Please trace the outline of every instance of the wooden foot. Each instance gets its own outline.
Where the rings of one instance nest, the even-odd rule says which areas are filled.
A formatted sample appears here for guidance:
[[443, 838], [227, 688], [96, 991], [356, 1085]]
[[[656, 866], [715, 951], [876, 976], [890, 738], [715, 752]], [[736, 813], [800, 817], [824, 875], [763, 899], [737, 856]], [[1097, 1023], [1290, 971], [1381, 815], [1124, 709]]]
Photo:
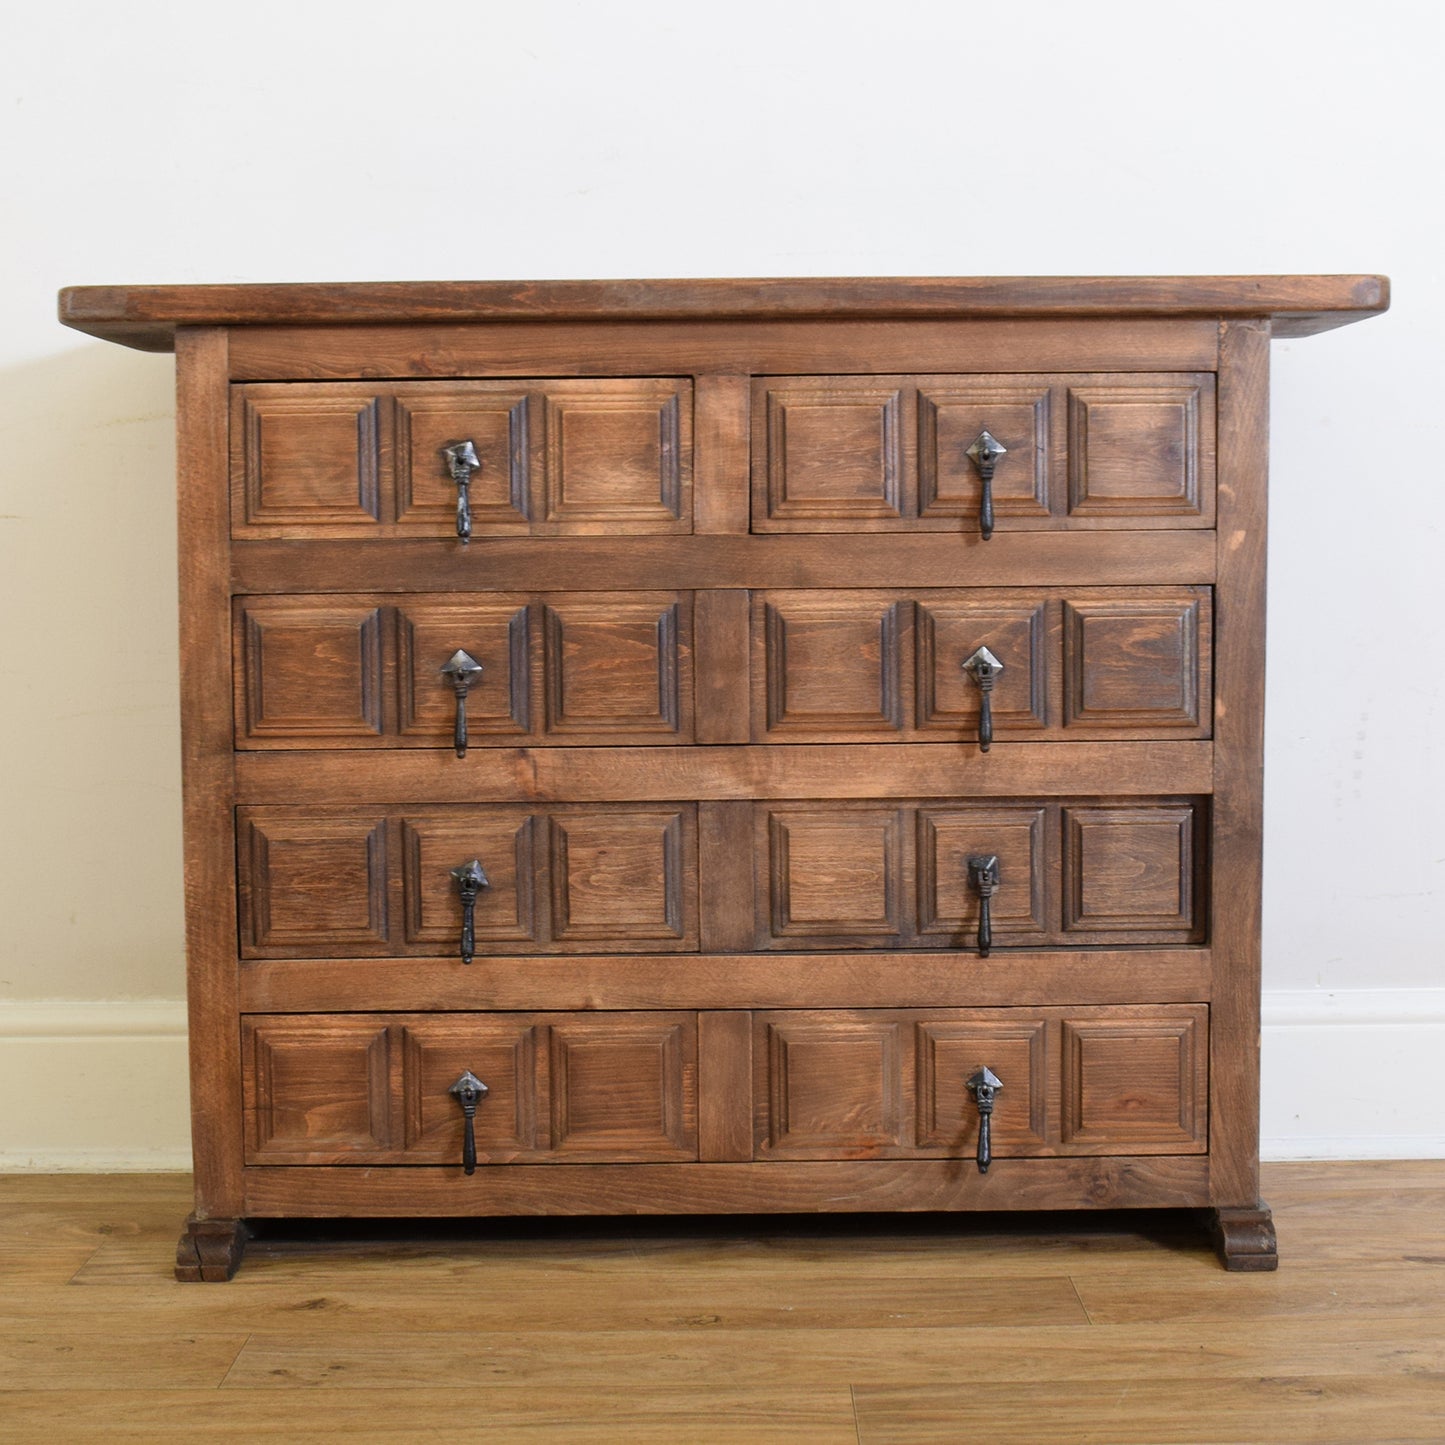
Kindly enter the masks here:
[[1215, 1247], [1226, 1270], [1263, 1272], [1276, 1270], [1278, 1263], [1276, 1236], [1271, 1211], [1261, 1199], [1254, 1207], [1221, 1207], [1210, 1210], [1210, 1223]]
[[237, 1219], [199, 1219], [191, 1215], [177, 1244], [175, 1278], [183, 1282], [223, 1282], [232, 1278], [240, 1264], [250, 1232], [245, 1220]]

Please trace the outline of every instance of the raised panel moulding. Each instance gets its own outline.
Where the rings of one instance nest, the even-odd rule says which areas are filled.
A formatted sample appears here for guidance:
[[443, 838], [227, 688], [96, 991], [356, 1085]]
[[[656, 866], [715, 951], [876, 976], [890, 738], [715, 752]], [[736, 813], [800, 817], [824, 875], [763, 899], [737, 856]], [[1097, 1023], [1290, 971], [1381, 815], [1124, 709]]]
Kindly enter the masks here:
[[[0, 1003], [0, 1094], [8, 1103], [0, 1122], [0, 1170], [12, 1172], [85, 1172], [186, 1170], [190, 1164], [187, 1076], [186, 1004], [180, 1000], [110, 1001], [26, 1001]], [[1445, 988], [1267, 991], [1263, 994], [1262, 1151], [1267, 1160], [1350, 1158], [1445, 1158], [1445, 1124], [1438, 1101], [1445, 1096]], [[1361, 1091], [1346, 1084], [1363, 1062], [1378, 1073], [1388, 1068], [1388, 1087]], [[78, 1091], [88, 1099], [84, 1110], [73, 1107]]]

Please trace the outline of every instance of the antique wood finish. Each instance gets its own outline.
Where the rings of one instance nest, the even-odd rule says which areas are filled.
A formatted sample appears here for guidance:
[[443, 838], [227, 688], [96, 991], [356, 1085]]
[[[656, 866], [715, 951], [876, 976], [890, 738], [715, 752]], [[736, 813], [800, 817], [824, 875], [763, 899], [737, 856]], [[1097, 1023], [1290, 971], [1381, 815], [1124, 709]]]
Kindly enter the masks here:
[[1081, 277], [1011, 278], [792, 279], [651, 281], [437, 282], [333, 285], [87, 286], [66, 288], [60, 295], [60, 320], [74, 328], [140, 348], [167, 349], [177, 326], [319, 325], [396, 322], [556, 321], [624, 315], [640, 320], [780, 317], [803, 319], [878, 316], [927, 320], [958, 314], [1009, 319], [1024, 315], [1111, 319], [1123, 316], [1276, 318], [1277, 335], [1306, 335], [1377, 313], [1389, 306], [1389, 281], [1379, 276], [1192, 277]]
[[[1216, 698], [1215, 795], [1212, 843], [1216, 904], [1212, 920], [1216, 1021], [1211, 1060], [1211, 1109], [1214, 1133], [1210, 1202], [1217, 1209], [1258, 1209], [1258, 1120], [1261, 875], [1263, 821], [1264, 657], [1269, 330], [1264, 322], [1227, 323], [1221, 329], [1221, 471], [1215, 667], [1232, 677], [1232, 695]], [[1219, 1238], [1227, 1264], [1233, 1254], [1232, 1234], [1219, 1213]], [[1270, 1248], [1251, 1249], [1261, 1269], [1275, 1256]], [[1272, 1243], [1271, 1226], [1251, 1236]]]
[[458, 762], [400, 750], [368, 755], [364, 763], [345, 751], [302, 755], [293, 751], [239, 752], [234, 763], [239, 786], [258, 803], [409, 798], [421, 802], [513, 801], [714, 799], [858, 796], [861, 779], [869, 779], [866, 791], [922, 797], [1005, 796], [1035, 793], [1093, 792], [1144, 795], [1176, 789], [1208, 793], [1212, 783], [1212, 746], [1206, 741], [1183, 741], [1167, 749], [1145, 742], [1059, 742], [1042, 749], [998, 744], [985, 756], [976, 743], [833, 745], [589, 748], [476, 748]]
[[362, 542], [318, 541], [299, 551], [288, 543], [248, 542], [235, 548], [231, 561], [233, 586], [238, 593], [267, 593], [472, 590], [478, 586], [514, 590], [551, 586], [604, 590], [614, 588], [897, 587], [902, 577], [915, 587], [972, 586], [1206, 584], [1215, 580], [1214, 535], [1205, 532], [1095, 533], [1087, 536], [1058, 533], [1011, 534], [1000, 528], [988, 544], [935, 535], [728, 536], [602, 539], [584, 544], [574, 539], [496, 539], [464, 549], [399, 540], [382, 549]]
[[[1021, 996], [1092, 1004], [1129, 1002], [1142, 996], [1163, 1003], [1209, 998], [1212, 962], [1209, 949], [1189, 946], [1057, 949], [1021, 944], [989, 958], [950, 950], [810, 951], [806, 954], [715, 952], [645, 956], [605, 954], [554, 955], [489, 953], [459, 970], [453, 934], [447, 952], [404, 958], [287, 959], [247, 961], [241, 970], [240, 993], [243, 1012], [325, 1012], [337, 998], [355, 995], [372, 1008], [519, 1009], [543, 995], [565, 1009], [699, 1006], [719, 1010], [809, 1007], [822, 995], [840, 1007], [905, 1007], [920, 996], [942, 1006], [1007, 1006]], [[754, 920], [734, 902], [731, 906], [746, 923], [746, 936], [736, 947], [750, 947]], [[750, 870], [748, 835], [734, 848]]]
[[179, 352], [185, 772], [196, 1205], [176, 1258], [181, 1279], [233, 1274], [255, 1217], [1167, 1208], [1205, 1211], [1229, 1269], [1270, 1269], [1276, 1254], [1257, 1166], [1264, 507], [1268, 343], [1384, 310], [1388, 285], [1378, 277], [542, 283], [75, 289], [62, 294], [62, 319], [99, 336]]
[[246, 1215], [253, 1218], [458, 1217], [525, 1215], [803, 1213], [1190, 1208], [1207, 1186], [1207, 1159], [1199, 1154], [1131, 1155], [1012, 1159], [981, 1175], [970, 1159], [947, 1158], [788, 1160], [723, 1163], [557, 1164], [490, 1168], [482, 1180], [485, 1192], [456, 1165], [366, 1169], [343, 1165], [307, 1167], [255, 1166], [245, 1169]]
[[978, 468], [966, 450], [985, 429], [1005, 448], [992, 491], [995, 512], [1014, 529], [1209, 527], [1214, 513], [1214, 383], [1211, 375], [1137, 373], [1125, 377], [1105, 375], [952, 377], [930, 376], [821, 377], [766, 378], [755, 383], [753, 399], [753, 530], [761, 532], [814, 532], [943, 530], [954, 534], [978, 532], [982, 490]]
[[230, 1278], [244, 1248], [242, 1181], [242, 1122], [238, 1011], [236, 867], [234, 829], [227, 804], [235, 795], [232, 736], [232, 681], [228, 664], [227, 494], [225, 485], [227, 418], [227, 331], [186, 327], [176, 332], [180, 591], [181, 723], [190, 1076], [195, 1207], [177, 1256], [178, 1275], [187, 1278]]

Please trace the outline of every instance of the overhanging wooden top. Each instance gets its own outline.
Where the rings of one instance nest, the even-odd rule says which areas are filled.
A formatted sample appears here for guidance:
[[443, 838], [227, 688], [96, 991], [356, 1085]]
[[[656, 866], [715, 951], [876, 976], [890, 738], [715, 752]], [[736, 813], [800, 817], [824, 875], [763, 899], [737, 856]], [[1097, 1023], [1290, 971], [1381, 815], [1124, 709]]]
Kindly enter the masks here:
[[106, 286], [70, 287], [59, 292], [59, 318], [65, 325], [120, 344], [151, 351], [172, 350], [178, 326], [406, 324], [490, 321], [888, 319], [1123, 317], [1268, 317], [1278, 336], [1304, 336], [1379, 314], [1389, 305], [1389, 281], [1380, 275], [1378, 276], [927, 278], [423, 282]]

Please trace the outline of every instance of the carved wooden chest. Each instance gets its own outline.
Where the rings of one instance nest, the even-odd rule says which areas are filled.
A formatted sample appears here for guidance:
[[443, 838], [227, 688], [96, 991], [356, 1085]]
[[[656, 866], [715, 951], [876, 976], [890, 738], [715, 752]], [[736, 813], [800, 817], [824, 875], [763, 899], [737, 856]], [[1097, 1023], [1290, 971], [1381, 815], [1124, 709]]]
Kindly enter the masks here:
[[1272, 1268], [1274, 1234], [1257, 1186], [1263, 592], [1268, 344], [1383, 310], [1379, 277], [1280, 278], [663, 282], [78, 288], [61, 295], [68, 325], [178, 356], [186, 847], [196, 1210], [179, 1249], [181, 1278], [229, 1278], [252, 1220], [277, 1216], [1208, 1207], [1230, 1268]]

